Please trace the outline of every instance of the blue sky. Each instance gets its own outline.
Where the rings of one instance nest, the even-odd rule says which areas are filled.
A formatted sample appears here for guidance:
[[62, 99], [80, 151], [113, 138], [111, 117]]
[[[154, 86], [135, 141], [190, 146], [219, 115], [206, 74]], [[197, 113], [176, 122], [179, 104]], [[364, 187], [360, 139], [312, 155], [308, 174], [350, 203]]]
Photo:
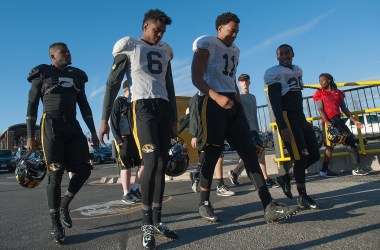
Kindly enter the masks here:
[[[99, 129], [105, 84], [113, 61], [111, 52], [115, 42], [126, 35], [140, 37], [143, 15], [147, 10], [158, 8], [166, 12], [174, 21], [168, 28], [163, 40], [172, 46], [174, 52], [173, 71], [176, 95], [192, 96], [196, 90], [191, 81], [190, 67], [193, 54], [192, 46], [193, 40], [202, 34], [216, 35], [214, 24], [216, 17], [220, 14], [228, 11], [236, 13], [241, 20], [239, 33], [235, 42], [241, 51], [238, 73], [249, 73], [252, 78], [251, 92], [256, 95], [259, 105], [266, 104], [264, 91], [263, 76], [266, 69], [278, 63], [275, 56], [276, 47], [284, 42], [293, 46], [295, 54], [293, 63], [298, 65], [304, 70], [304, 83], [318, 83], [318, 75], [323, 72], [330, 72], [338, 82], [380, 80], [380, 22], [378, 16], [380, 1], [375, 0], [369, 1], [335, 0], [306, 1], [302, 0], [284, 1], [275, 0], [259, 1], [197, 0], [189, 1], [171, 0], [149, 1], [118, 1], [80, 1], [68, 0], [64, 1], [48, 0], [34, 1], [21, 0], [17, 1], [3, 1], [0, 10], [1, 43], [0, 50], [1, 90], [1, 105], [0, 134], [12, 125], [25, 122], [28, 92], [30, 86], [26, 79], [30, 69], [39, 64], [50, 64], [48, 48], [51, 43], [61, 41], [67, 43], [72, 54], [73, 66], [83, 69], [89, 75], [89, 81], [86, 86], [87, 95], [94, 114], [95, 126]], [[81, 123], [84, 132], [88, 131], [78, 111], [78, 119]], [[305, 90], [303, 96], [312, 95], [313, 91]], [[42, 103], [39, 107], [39, 119], [42, 114]]]

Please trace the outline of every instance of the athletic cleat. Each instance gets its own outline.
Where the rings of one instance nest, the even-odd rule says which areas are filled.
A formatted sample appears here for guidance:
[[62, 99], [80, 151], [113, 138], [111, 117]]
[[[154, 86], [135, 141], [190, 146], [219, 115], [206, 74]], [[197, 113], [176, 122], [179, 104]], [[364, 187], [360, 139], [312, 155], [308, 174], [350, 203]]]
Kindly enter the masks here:
[[363, 170], [359, 168], [355, 170], [352, 170], [352, 175], [357, 176], [364, 176], [369, 174], [369, 172]]
[[226, 197], [235, 195], [235, 192], [234, 192], [230, 190], [229, 189], [226, 185], [222, 185], [221, 187], [217, 187], [217, 194], [218, 196], [222, 196]]
[[289, 206], [285, 204], [279, 203], [276, 202], [272, 200], [270, 204], [267, 205], [264, 212], [264, 217], [267, 222], [268, 223], [272, 223], [289, 217], [296, 214], [300, 209], [300, 207], [296, 205], [297, 206]]
[[290, 181], [286, 181], [284, 177], [285, 176], [279, 176], [275, 178], [277, 179], [276, 180], [279, 185], [282, 189], [284, 193], [289, 199], [293, 199], [293, 196], [291, 192], [291, 188]]
[[122, 197], [121, 201], [128, 205], [134, 204], [135, 202], [134, 198], [132, 197], [130, 193], [128, 193]]
[[214, 210], [210, 202], [208, 201], [204, 201], [202, 205], [199, 208], [199, 212], [200, 216], [204, 218], [206, 220], [210, 222], [218, 222], [219, 220], [219, 218], [215, 215]]
[[142, 244], [145, 249], [155, 249], [155, 245], [154, 229], [153, 225], [144, 225], [141, 227], [142, 233], [143, 231], [142, 240]]
[[64, 243], [65, 237], [65, 232], [64, 228], [61, 227], [63, 226], [58, 226], [60, 227], [54, 228], [52, 229], [51, 233], [53, 242], [54, 242], [61, 245], [62, 244]]
[[198, 178], [199, 173], [197, 172], [190, 172], [191, 187], [194, 193], [197, 193], [199, 190], [199, 176]]
[[329, 170], [329, 169], [325, 170], [321, 170], [319, 174], [320, 177], [331, 178], [338, 177], [338, 174]]
[[141, 191], [140, 193], [139, 189], [133, 190], [131, 189], [130, 191], [130, 195], [135, 202], [141, 202]]
[[238, 179], [238, 175], [237, 174], [232, 171], [234, 170], [230, 170], [228, 173], [228, 177], [232, 184], [232, 185], [237, 186], [241, 185], [240, 184], [237, 180]]
[[156, 234], [157, 233], [169, 239], [176, 239], [180, 236], [174, 231], [171, 231], [166, 224], [165, 224], [161, 222], [154, 226], [154, 230]]
[[303, 195], [305, 196], [299, 196], [297, 200], [297, 202], [300, 207], [300, 208], [313, 209], [320, 209], [320, 207], [315, 203], [314, 199], [307, 195]]
[[266, 184], [267, 187], [269, 188], [276, 187], [280, 187], [274, 182], [276, 181], [274, 181], [270, 178], [269, 178], [265, 180]]
[[69, 209], [61, 208], [62, 220], [62, 222], [67, 228], [71, 228], [72, 226], [72, 220], [69, 213], [70, 213], [70, 210]]

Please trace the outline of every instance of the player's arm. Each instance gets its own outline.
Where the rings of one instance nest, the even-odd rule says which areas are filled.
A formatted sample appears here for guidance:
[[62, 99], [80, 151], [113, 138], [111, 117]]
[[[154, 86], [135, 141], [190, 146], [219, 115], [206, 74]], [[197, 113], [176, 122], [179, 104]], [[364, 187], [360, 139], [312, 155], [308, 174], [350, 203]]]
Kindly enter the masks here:
[[26, 116], [27, 134], [27, 149], [29, 152], [33, 152], [38, 149], [37, 142], [35, 138], [35, 130], [38, 111], [38, 108], [39, 102], [41, 98], [41, 89], [42, 83], [39, 78], [38, 78], [31, 80], [31, 86], [29, 91], [28, 100], [27, 112]]
[[315, 101], [315, 104], [317, 108], [319, 113], [323, 119], [326, 123], [327, 127], [330, 127], [332, 124], [326, 113], [325, 113], [322, 100], [317, 100], [319, 101]]
[[281, 83], [277, 82], [268, 86], [268, 95], [270, 102], [272, 106], [272, 110], [276, 119], [276, 122], [281, 135], [282, 140], [285, 142], [291, 143], [292, 139], [292, 135], [290, 129], [288, 128], [283, 115], [281, 100], [282, 100], [281, 90], [282, 88]]
[[121, 111], [121, 103], [118, 98], [115, 102], [114, 102], [112, 110], [111, 109], [110, 124], [111, 130], [114, 137], [114, 138], [119, 145], [123, 142], [121, 135], [120, 125]]
[[104, 135], [107, 135], [107, 139], [109, 139], [109, 131], [110, 129], [108, 124], [108, 120], [110, 116], [113, 103], [117, 95], [121, 85], [121, 83], [126, 71], [126, 65], [128, 62], [128, 58], [126, 54], [117, 54], [114, 59], [113, 65], [106, 84], [106, 88], [104, 96], [103, 105], [101, 125], [99, 131], [99, 136], [100, 142], [104, 144]]
[[207, 82], [203, 78], [206, 69], [209, 56], [209, 51], [206, 49], [201, 49], [199, 48], [195, 50], [194, 54], [191, 68], [192, 72], [192, 79], [193, 85], [197, 88], [203, 93], [208, 96], [215, 101], [222, 107], [226, 109], [231, 109], [234, 104], [232, 99], [231, 101], [228, 97], [218, 94], [215, 90], [211, 89]]
[[176, 101], [174, 86], [172, 75], [171, 65], [170, 61], [169, 61], [165, 79], [166, 79], [166, 87], [169, 101], [170, 109], [172, 124], [172, 136], [173, 138], [178, 136], [178, 130], [177, 126], [178, 120], [177, 112]]
[[352, 116], [345, 103], [343, 99], [340, 105], [340, 108], [341, 110], [346, 116], [347, 117], [354, 123], [357, 128], [361, 128], [363, 127], [362, 123], [357, 120]]
[[282, 88], [281, 83], [277, 82], [279, 83], [274, 83], [268, 86], [268, 95], [276, 121], [277, 125], [280, 130], [287, 128], [287, 125], [284, 118], [283, 113], [281, 101], [282, 100], [281, 91]]

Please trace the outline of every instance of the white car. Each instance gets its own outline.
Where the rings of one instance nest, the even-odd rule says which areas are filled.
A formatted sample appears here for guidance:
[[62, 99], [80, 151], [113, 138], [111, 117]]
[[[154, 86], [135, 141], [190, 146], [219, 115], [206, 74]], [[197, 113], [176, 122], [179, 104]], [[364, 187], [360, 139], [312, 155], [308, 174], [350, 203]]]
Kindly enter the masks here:
[[[363, 129], [362, 127], [361, 132], [364, 138], [373, 137], [380, 137], [380, 115], [375, 113], [369, 113], [367, 114], [360, 114], [359, 116], [359, 120], [363, 125]], [[353, 122], [351, 121], [346, 117], [342, 117], [342, 118], [347, 126], [351, 131], [354, 135], [358, 135], [358, 130]]]

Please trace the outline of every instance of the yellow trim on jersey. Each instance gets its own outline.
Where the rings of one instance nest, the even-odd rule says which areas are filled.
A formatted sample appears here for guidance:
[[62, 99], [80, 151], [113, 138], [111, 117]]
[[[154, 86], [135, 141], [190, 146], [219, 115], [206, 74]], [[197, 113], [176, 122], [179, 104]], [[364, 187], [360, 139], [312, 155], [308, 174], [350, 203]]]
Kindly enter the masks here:
[[289, 120], [287, 115], [287, 111], [283, 111], [283, 113], [284, 119], [291, 133], [291, 146], [293, 153], [294, 160], [300, 160], [300, 156], [298, 148], [296, 144], [295, 139], [293, 135], [293, 132], [291, 128]]
[[47, 161], [47, 160], [44, 148], [44, 140], [45, 124], [46, 114], [43, 114], [41, 122], [41, 128], [40, 133], [41, 141], [42, 149], [46, 166], [50, 165], [49, 164]]
[[203, 100], [202, 107], [201, 116], [202, 136], [202, 140], [206, 145], [207, 141], [207, 122], [206, 115], [208, 99], [210, 97], [206, 96], [205, 96]]
[[139, 153], [140, 159], [142, 159], [142, 153], [139, 140], [138, 139], [137, 129], [136, 120], [136, 101], [132, 101], [132, 112], [133, 126], [132, 133], [133, 131], [133, 136], [135, 140], [136, 145]]

